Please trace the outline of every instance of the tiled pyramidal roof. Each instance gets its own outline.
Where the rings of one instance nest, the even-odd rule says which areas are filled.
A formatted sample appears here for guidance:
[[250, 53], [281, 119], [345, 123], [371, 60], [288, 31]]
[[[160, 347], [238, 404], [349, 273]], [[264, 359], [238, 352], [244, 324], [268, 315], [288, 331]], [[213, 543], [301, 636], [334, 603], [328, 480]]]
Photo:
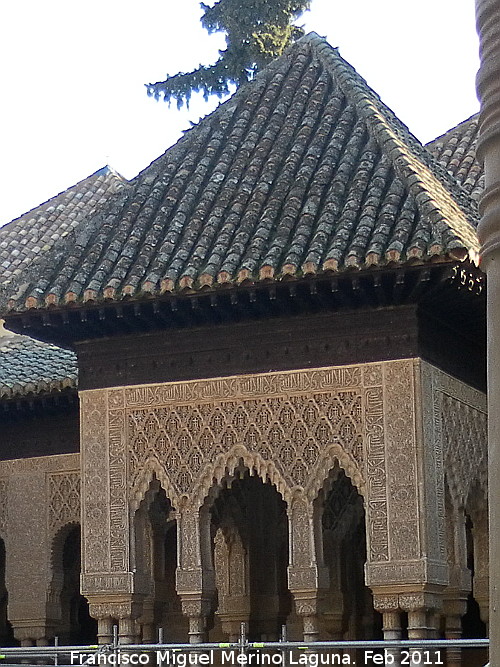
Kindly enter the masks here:
[[[115, 193], [128, 184], [110, 168], [105, 167], [36, 208], [13, 221], [0, 229], [0, 284], [7, 285], [14, 279], [26, 280], [31, 274], [35, 276], [37, 263], [43, 255], [49, 253], [55, 244], [79, 224], [82, 217], [98, 209]], [[15, 335], [5, 330], [0, 319], [0, 399], [8, 399], [27, 394], [39, 394], [77, 387], [77, 360], [73, 352], [23, 336]]]
[[88, 177], [34, 209], [0, 228], [0, 284], [8, 282], [17, 277], [25, 279], [34, 262], [50, 252], [56, 243], [65, 237], [80, 224], [82, 218], [93, 213], [106, 202], [112, 194], [127, 186], [127, 181], [107, 166]]
[[73, 352], [23, 336], [4, 331], [0, 320], [0, 399], [9, 399], [20, 395], [44, 393], [54, 391], [60, 391], [67, 388], [75, 388], [77, 383], [77, 367], [76, 358]]
[[478, 113], [429, 143], [427, 147], [435, 157], [457, 180], [470, 197], [477, 202], [484, 189], [484, 174], [482, 168], [476, 159], [476, 146], [479, 132]]
[[475, 231], [476, 211], [467, 194], [382, 102], [359, 75], [323, 39], [312, 33], [298, 42], [152, 164], [98, 212], [81, 221], [36, 263], [37, 278], [17, 280], [15, 288], [4, 290], [3, 305], [13, 310], [159, 294], [182, 290], [319, 273], [455, 257], [476, 256], [479, 246]]

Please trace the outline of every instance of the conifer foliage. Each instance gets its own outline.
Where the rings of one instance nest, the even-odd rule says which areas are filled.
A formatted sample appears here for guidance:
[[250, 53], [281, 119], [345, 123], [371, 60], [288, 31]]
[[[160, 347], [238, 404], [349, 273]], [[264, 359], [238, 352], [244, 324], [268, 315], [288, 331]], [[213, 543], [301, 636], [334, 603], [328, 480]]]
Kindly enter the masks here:
[[303, 34], [303, 30], [293, 23], [309, 6], [311, 0], [219, 0], [212, 6], [201, 3], [204, 13], [201, 19], [202, 25], [210, 34], [221, 31], [226, 33], [226, 49], [219, 52], [220, 56], [216, 63], [208, 66], [201, 65], [192, 72], [175, 74], [164, 81], [145, 85], [149, 95], [169, 102], [175, 99], [179, 108], [184, 104], [188, 105], [191, 93], [201, 91], [205, 99], [214, 94], [220, 97], [227, 94], [231, 84], [239, 86], [253, 78], [258, 70], [270, 61], [282, 54], [285, 48]]

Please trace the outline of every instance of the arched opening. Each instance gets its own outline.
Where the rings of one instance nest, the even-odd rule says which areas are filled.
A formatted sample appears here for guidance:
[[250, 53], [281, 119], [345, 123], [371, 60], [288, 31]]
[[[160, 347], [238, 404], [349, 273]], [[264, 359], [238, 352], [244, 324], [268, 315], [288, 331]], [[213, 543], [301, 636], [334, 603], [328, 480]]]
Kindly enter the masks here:
[[61, 617], [60, 642], [68, 644], [91, 644], [96, 642], [97, 636], [97, 622], [90, 616], [88, 601], [80, 592], [81, 552], [81, 535], [80, 526], [72, 526], [66, 533], [60, 554], [60, 561], [56, 569], [62, 572], [62, 587], [60, 596], [61, 608]]
[[341, 640], [382, 639], [381, 616], [374, 610], [372, 593], [365, 584], [364, 569], [366, 558], [366, 540], [365, 511], [362, 497], [345, 472], [337, 464], [331, 471], [328, 479], [316, 500], [318, 509], [321, 513], [321, 520], [323, 559], [329, 574], [329, 586], [323, 601], [323, 612], [320, 618], [320, 639], [331, 640]]
[[8, 596], [5, 579], [6, 567], [6, 553], [4, 539], [0, 539], [0, 646], [11, 646], [17, 643], [14, 637], [11, 625], [8, 620]]
[[142, 581], [142, 586], [148, 593], [143, 605], [143, 612], [138, 621], [141, 641], [147, 643], [157, 641], [159, 628], [163, 628], [164, 642], [181, 642], [186, 641], [188, 630], [188, 623], [181, 610], [181, 602], [175, 588], [175, 578], [177, 563], [177, 524], [173, 507], [159, 481], [154, 477], [134, 517], [135, 539], [135, 567], [137, 575]]
[[241, 623], [246, 623], [249, 638], [253, 641], [275, 640], [280, 637], [281, 628], [291, 611], [291, 599], [287, 581], [288, 551], [288, 525], [285, 502], [274, 486], [251, 474], [241, 463], [233, 477], [224, 480], [216, 498], [209, 502], [211, 536], [217, 593], [210, 625], [210, 640], [237, 639]]

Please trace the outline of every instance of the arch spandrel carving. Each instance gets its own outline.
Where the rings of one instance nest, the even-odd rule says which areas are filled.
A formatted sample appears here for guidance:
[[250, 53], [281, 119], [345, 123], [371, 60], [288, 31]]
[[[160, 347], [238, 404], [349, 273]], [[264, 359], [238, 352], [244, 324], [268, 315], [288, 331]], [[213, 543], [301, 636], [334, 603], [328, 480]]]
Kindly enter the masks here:
[[151, 482], [156, 478], [174, 506], [178, 505], [180, 496], [173, 487], [171, 483], [165, 467], [156, 456], [152, 456], [147, 459], [130, 488], [129, 494], [130, 500], [130, 507], [132, 514], [136, 511], [144, 498], [150, 487]]
[[53, 535], [61, 528], [69, 524], [75, 525], [80, 523], [81, 510], [80, 501], [80, 471], [69, 471], [71, 472], [49, 473], [47, 477], [48, 490], [47, 495], [49, 501], [48, 508], [48, 522], [49, 534]]
[[[337, 391], [327, 391], [319, 386], [318, 377], [337, 378], [336, 374], [324, 372], [308, 383], [316, 389], [312, 392], [305, 392], [298, 381], [286, 383], [303, 389], [300, 393], [269, 396], [255, 396], [255, 386], [248, 381], [242, 385], [251, 387], [252, 393], [233, 397], [229, 400], [219, 398], [210, 402], [172, 403], [164, 405], [151, 405], [151, 397], [158, 398], [159, 392], [132, 394], [133, 406], [127, 413], [127, 437], [131, 480], [137, 479], [148, 462], [163, 454], [165, 471], [175, 495], [189, 495], [199, 507], [214, 480], [218, 481], [242, 459], [247, 467], [274, 484], [284, 497], [288, 497], [294, 488], [301, 487], [312, 497], [316, 495], [335, 458], [363, 492], [365, 484], [363, 473], [365, 455], [363, 427], [364, 412], [362, 387], [338, 387]], [[339, 379], [359, 378], [360, 374], [343, 373]], [[202, 398], [207, 394], [206, 381], [201, 381]], [[138, 398], [148, 399], [148, 406], [138, 404]], [[157, 444], [161, 440], [164, 452], [159, 453]], [[221, 382], [213, 381], [220, 388]]]

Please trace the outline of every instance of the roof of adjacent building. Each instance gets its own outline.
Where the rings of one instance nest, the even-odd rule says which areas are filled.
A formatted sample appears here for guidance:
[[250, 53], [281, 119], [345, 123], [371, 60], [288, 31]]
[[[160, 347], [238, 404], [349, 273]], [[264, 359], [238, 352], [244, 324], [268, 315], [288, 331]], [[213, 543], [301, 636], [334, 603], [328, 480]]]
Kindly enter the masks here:
[[476, 159], [476, 147], [479, 131], [479, 114], [475, 114], [441, 136], [433, 140], [426, 146], [436, 158], [457, 180], [470, 197], [477, 202], [484, 189], [484, 173], [482, 167]]
[[73, 352], [20, 335], [14, 334], [4, 330], [0, 319], [0, 399], [7, 399], [26, 394], [37, 394], [63, 390], [77, 387], [77, 366], [76, 357]]
[[[17, 276], [3, 290], [1, 310], [21, 311], [26, 309], [133, 298], [273, 279], [439, 260], [475, 258], [479, 248], [475, 227], [477, 216], [475, 203], [457, 180], [460, 168], [452, 175], [418, 142], [348, 63], [324, 40], [313, 33], [304, 37], [198, 125], [119, 192], [103, 199], [102, 206], [75, 215], [62, 232], [55, 220], [50, 243], [27, 248], [18, 240], [24, 226], [18, 223], [11, 247], [19, 251], [19, 263], [9, 270]], [[23, 269], [31, 261], [31, 273]], [[447, 168], [455, 164], [451, 156]]]
[[17, 278], [25, 279], [34, 263], [51, 251], [55, 244], [63, 239], [80, 224], [81, 220], [99, 209], [109, 198], [114, 193], [127, 186], [127, 181], [109, 167], [104, 167], [73, 186], [4, 226], [0, 228], [0, 284], [5, 284]]

